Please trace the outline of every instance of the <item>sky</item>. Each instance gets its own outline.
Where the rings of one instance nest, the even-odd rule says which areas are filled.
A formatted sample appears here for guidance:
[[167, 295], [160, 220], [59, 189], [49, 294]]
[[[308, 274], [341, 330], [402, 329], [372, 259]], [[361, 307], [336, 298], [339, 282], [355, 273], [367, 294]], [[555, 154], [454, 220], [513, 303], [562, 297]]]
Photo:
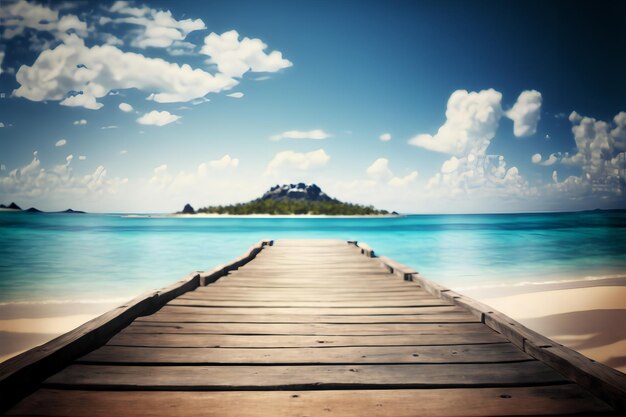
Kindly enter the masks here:
[[0, 202], [52, 211], [70, 208], [98, 212], [160, 213], [180, 210], [187, 202], [197, 207], [252, 200], [277, 183], [316, 183], [328, 194], [339, 199], [405, 213], [447, 213], [559, 211], [626, 207], [626, 3], [615, 1], [516, 1], [302, 1], [250, 2], [214, 1], [147, 1], [117, 2], [0, 0]]

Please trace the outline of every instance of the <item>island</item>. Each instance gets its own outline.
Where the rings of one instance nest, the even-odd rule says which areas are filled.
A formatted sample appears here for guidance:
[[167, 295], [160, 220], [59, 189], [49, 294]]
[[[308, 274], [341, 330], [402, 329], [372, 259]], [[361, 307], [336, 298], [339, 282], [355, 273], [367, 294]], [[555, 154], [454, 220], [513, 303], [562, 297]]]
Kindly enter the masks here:
[[373, 207], [343, 202], [329, 196], [315, 184], [298, 183], [273, 186], [259, 198], [248, 202], [228, 205], [209, 206], [194, 210], [190, 204], [185, 205], [183, 211], [176, 214], [185, 214], [189, 215], [198, 213], [203, 214], [248, 215], [258, 214], [281, 215], [340, 215], [344, 216], [351, 215], [369, 216], [378, 215], [391, 215], [387, 210], [380, 210]]

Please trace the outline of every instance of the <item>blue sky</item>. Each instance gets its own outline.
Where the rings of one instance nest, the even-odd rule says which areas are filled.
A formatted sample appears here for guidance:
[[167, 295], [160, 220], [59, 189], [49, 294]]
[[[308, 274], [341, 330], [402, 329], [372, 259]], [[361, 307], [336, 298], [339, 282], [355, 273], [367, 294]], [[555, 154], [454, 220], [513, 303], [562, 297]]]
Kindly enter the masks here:
[[626, 207], [624, 168], [626, 145], [626, 24], [626, 6], [619, 2], [338, 2], [323, 1], [299, 2], [30, 2], [24, 0], [0, 4], [0, 68], [0, 200], [50, 210], [73, 208], [93, 211], [160, 212], [179, 210], [187, 201], [196, 206], [244, 201], [257, 197], [274, 183], [312, 181], [339, 199], [410, 213], [572, 210]]

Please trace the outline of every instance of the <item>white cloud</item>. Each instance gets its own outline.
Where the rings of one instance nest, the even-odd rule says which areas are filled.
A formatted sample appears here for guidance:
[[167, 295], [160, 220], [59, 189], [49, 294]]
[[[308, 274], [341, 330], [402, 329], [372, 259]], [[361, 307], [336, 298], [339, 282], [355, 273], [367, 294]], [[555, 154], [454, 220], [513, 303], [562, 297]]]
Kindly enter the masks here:
[[533, 164], [538, 164], [540, 163], [542, 159], [542, 155], [538, 153], [537, 153], [533, 155], [532, 154], [531, 160]]
[[127, 103], [123, 102], [118, 105], [118, 107], [119, 109], [124, 112], [132, 112], [133, 110], [133, 106]]
[[331, 157], [322, 149], [318, 149], [318, 150], [306, 153], [301, 153], [289, 150], [278, 152], [269, 163], [267, 167], [266, 174], [276, 174], [283, 171], [307, 171], [321, 167], [327, 164]]
[[[235, 158], [231, 158], [231, 155], [226, 154], [220, 159], [216, 160], [212, 160], [207, 163], [208, 167], [215, 168], [221, 169], [226, 168], [234, 168], [238, 167], [239, 163], [239, 159]], [[203, 166], [202, 163], [199, 168]]]
[[279, 134], [271, 136], [270, 139], [276, 141], [284, 139], [301, 139], [322, 140], [326, 139], [330, 137], [330, 135], [324, 131], [320, 129], [313, 129], [315, 130], [306, 131], [292, 130], [283, 132]]
[[418, 172], [417, 171], [413, 171], [407, 175], [403, 177], [395, 177], [395, 176], [389, 180], [388, 184], [393, 187], [405, 187], [409, 185], [410, 184], [414, 183], [418, 176]]
[[126, 184], [128, 180], [119, 178], [107, 179], [107, 171], [103, 166], [99, 166], [90, 174], [79, 176], [74, 175], [71, 166], [73, 155], [68, 155], [65, 159], [65, 163], [54, 166], [49, 170], [42, 167], [36, 151], [32, 161], [25, 166], [12, 170], [6, 175], [0, 176], [0, 193], [15, 199], [23, 199], [47, 196], [51, 198], [65, 198], [69, 196], [79, 197], [81, 200], [89, 195], [107, 193], [115, 193], [121, 185]]
[[281, 52], [277, 51], [273, 51], [268, 54], [263, 51], [268, 47], [261, 39], [252, 39], [245, 37], [240, 41], [238, 31], [232, 30], [219, 35], [215, 33], [210, 34], [204, 39], [204, 44], [200, 52], [210, 57], [210, 62], [217, 65], [218, 70], [222, 73], [231, 77], [242, 77], [244, 73], [249, 71], [254, 72], [275, 72], [293, 65], [289, 60], [283, 58]]
[[538, 153], [535, 153], [531, 158], [532, 163], [544, 166], [550, 166], [557, 162], [559, 158], [558, 154], [553, 153], [549, 155], [548, 159], [542, 161], [542, 155]]
[[493, 89], [477, 92], [468, 92], [464, 90], [455, 91], [448, 100], [445, 122], [434, 136], [426, 134], [418, 135], [410, 140], [410, 144], [453, 155], [442, 164], [440, 172], [434, 175], [427, 183], [427, 189], [432, 197], [476, 196], [480, 198], [490, 196], [524, 196], [536, 192], [519, 173], [517, 167], [508, 168], [503, 156], [487, 154], [487, 150], [496, 133], [499, 121], [503, 114], [501, 106], [501, 94]]
[[453, 156], [448, 160], [444, 162], [441, 168], [441, 172], [444, 174], [449, 174], [457, 170], [459, 167], [460, 162], [459, 159]]
[[85, 160], [88, 158], [84, 155], [81, 155], [77, 158], [80, 160]]
[[161, 48], [171, 47], [173, 43], [183, 41], [190, 32], [207, 29], [204, 23], [201, 19], [194, 19], [176, 20], [169, 11], [158, 10], [145, 7], [138, 8], [129, 6], [129, 3], [124, 1], [117, 1], [111, 7], [109, 11], [118, 15], [122, 15], [125, 17], [106, 18], [100, 19], [100, 24], [103, 25], [111, 23], [124, 23], [138, 26], [142, 29], [132, 32], [136, 34], [130, 45], [140, 48], [154, 47]]
[[477, 154], [484, 154], [495, 134], [502, 113], [501, 102], [502, 94], [492, 89], [477, 92], [468, 92], [464, 90], [457, 90], [449, 97], [446, 113], [446, 120], [435, 135], [423, 134], [418, 135], [409, 140], [409, 144], [430, 150], [460, 156], [471, 152]]
[[65, 139], [61, 139], [59, 140], [55, 143], [56, 148], [57, 147], [61, 147], [64, 146], [67, 142], [67, 140]]
[[368, 167], [366, 171], [369, 177], [378, 180], [385, 180], [389, 178], [393, 175], [388, 166], [389, 161], [385, 158], [378, 158]]
[[120, 155], [123, 155], [127, 154], [127, 150], [121, 150], [120, 153]]
[[589, 117], [584, 117], [573, 111], [569, 116], [576, 145], [576, 153], [572, 155], [566, 155], [561, 158], [561, 163], [580, 167], [582, 172], [581, 176], [571, 176], [560, 183], [555, 175], [554, 187], [562, 191], [583, 195], [591, 193], [610, 194], [621, 194], [626, 186], [626, 178], [624, 177], [626, 169], [626, 112], [621, 112], [614, 117], [612, 124]]
[[81, 120], [77, 120], [73, 122], [73, 125], [86, 125], [87, 123], [88, 122], [84, 119], [79, 119]]
[[510, 110], [506, 112], [506, 116], [514, 121], [514, 135], [517, 137], [526, 137], [535, 134], [540, 117], [542, 101], [542, 97], [541, 93], [535, 90], [528, 90], [522, 92], [514, 105]]
[[379, 140], [384, 141], [389, 141], [393, 138], [392, 137], [390, 133], [384, 133], [379, 136]]
[[0, 128], [4, 128], [5, 126], [6, 125], [2, 122], [0, 122]]
[[[61, 100], [61, 104], [71, 106], [79, 106], [91, 109], [99, 109], [103, 105], [96, 100], [103, 97], [113, 90], [135, 88], [151, 94], [150, 98], [158, 103], [185, 102], [230, 88], [237, 84], [235, 80], [222, 74], [212, 75], [200, 69], [192, 69], [188, 64], [180, 65], [157, 58], [149, 58], [137, 53], [124, 52], [112, 45], [106, 45], [87, 47], [81, 39], [74, 35], [69, 35], [64, 43], [53, 49], [44, 51], [38, 56], [32, 66], [22, 65], [15, 76], [20, 86], [13, 92], [16, 97], [23, 97], [32, 101]], [[76, 92], [83, 93], [71, 95]]]
[[155, 125], [161, 127], [179, 120], [181, 116], [174, 115], [166, 111], [158, 111], [154, 110], [145, 114], [136, 120], [138, 123], [144, 125]]
[[112, 129], [116, 129], [119, 127], [116, 125], [109, 125], [105, 126], [103, 126], [99, 129], [105, 130]]
[[151, 177], [149, 183], [156, 186], [161, 189], [177, 190], [184, 189], [196, 189], [205, 187], [210, 181], [214, 179], [216, 171], [222, 173], [219, 175], [224, 175], [224, 171], [236, 169], [239, 164], [239, 159], [230, 157], [227, 153], [222, 158], [201, 163], [195, 171], [181, 171], [175, 174], [170, 173], [167, 164], [163, 164], [155, 168]]
[[240, 92], [233, 92], [235, 93], [227, 94], [228, 98], [229, 97], [238, 99], [244, 97], [244, 93]]
[[371, 188], [383, 183], [395, 187], [404, 187], [415, 182], [418, 176], [418, 172], [414, 171], [403, 177], [395, 176], [389, 167], [389, 160], [385, 158], [377, 158], [366, 170], [366, 172], [371, 181], [362, 181], [358, 184], [367, 188]]
[[[87, 35], [87, 25], [76, 16], [70, 14], [59, 17], [59, 11], [33, 2], [28, 2], [24, 0], [20, 0], [16, 2], [6, 2], [0, 5], [0, 19], [4, 28], [2, 39], [11, 39], [18, 35], [22, 35], [27, 29], [39, 32], [48, 32], [58, 39], [64, 39], [69, 32], [73, 32], [83, 37]], [[31, 42], [31, 46], [39, 43], [42, 47], [47, 45], [48, 41], [39, 39], [35, 34], [31, 39], [38, 42]]]

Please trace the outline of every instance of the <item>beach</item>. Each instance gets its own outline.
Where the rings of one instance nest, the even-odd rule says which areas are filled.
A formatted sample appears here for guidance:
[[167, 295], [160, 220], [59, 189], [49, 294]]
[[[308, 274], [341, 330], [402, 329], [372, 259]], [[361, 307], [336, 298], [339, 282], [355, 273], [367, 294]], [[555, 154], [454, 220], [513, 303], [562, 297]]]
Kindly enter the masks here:
[[464, 294], [477, 299], [511, 317], [533, 330], [596, 361], [626, 373], [626, 293], [626, 277], [604, 278], [606, 279], [575, 280], [558, 283], [551, 282], [526, 285], [461, 291]]

